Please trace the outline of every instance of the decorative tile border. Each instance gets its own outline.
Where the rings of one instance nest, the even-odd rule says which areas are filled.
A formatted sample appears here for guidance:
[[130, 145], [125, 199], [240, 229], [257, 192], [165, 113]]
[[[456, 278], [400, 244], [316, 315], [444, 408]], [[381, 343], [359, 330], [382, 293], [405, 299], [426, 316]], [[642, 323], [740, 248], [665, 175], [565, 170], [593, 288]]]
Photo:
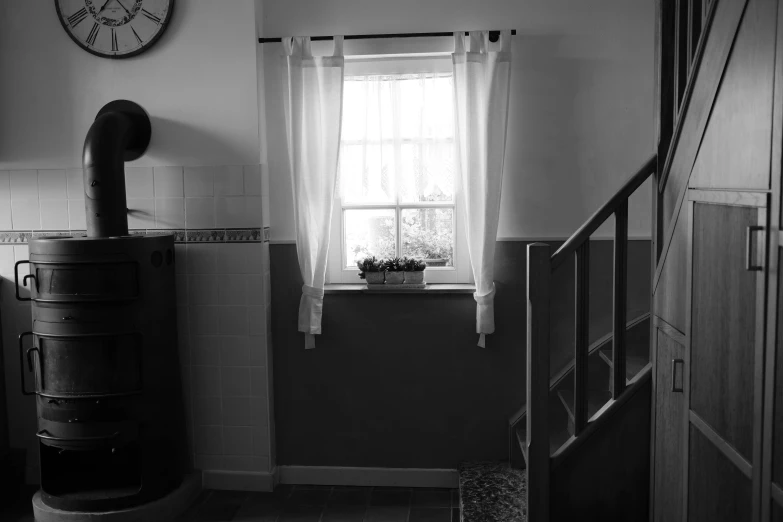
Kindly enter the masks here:
[[[129, 231], [129, 235], [175, 235], [175, 243], [260, 243], [269, 241], [269, 227], [263, 229], [259, 228], [223, 229], [189, 230], [179, 229], [175, 230], [143, 229]], [[71, 231], [65, 230], [43, 230], [39, 231], [0, 231], [0, 245], [14, 245], [27, 244], [30, 239], [47, 236], [59, 236], [84, 237], [87, 233], [82, 230], [75, 230]]]

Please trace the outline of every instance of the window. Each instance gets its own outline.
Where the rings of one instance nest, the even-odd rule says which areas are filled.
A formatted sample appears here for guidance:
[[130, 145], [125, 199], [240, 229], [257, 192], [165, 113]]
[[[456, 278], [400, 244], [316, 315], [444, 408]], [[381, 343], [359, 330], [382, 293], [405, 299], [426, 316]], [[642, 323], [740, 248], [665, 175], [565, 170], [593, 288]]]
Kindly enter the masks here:
[[432, 282], [469, 282], [470, 272], [466, 246], [460, 232], [463, 228], [458, 196], [458, 181], [456, 177], [455, 124], [453, 116], [453, 90], [450, 59], [428, 69], [420, 60], [414, 60], [419, 72], [407, 72], [412, 61], [397, 60], [402, 66], [396, 69], [387, 61], [378, 62], [384, 67], [374, 68], [366, 61], [361, 68], [347, 65], [344, 88], [339, 180], [339, 193], [335, 206], [329, 265], [330, 282], [358, 282], [356, 261], [370, 255], [382, 258], [407, 256], [425, 259], [428, 264], [427, 281]]

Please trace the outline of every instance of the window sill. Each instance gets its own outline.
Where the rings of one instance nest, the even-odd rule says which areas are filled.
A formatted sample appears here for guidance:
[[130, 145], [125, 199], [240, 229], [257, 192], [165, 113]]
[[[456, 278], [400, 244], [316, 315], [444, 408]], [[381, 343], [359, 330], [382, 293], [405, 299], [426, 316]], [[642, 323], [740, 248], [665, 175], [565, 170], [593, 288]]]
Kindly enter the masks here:
[[389, 285], [400, 288], [393, 288], [381, 290], [369, 289], [366, 284], [328, 284], [324, 286], [324, 294], [343, 294], [348, 293], [379, 294], [472, 294], [477, 290], [474, 284], [443, 284], [437, 283], [435, 284], [427, 284], [425, 288], [404, 288], [405, 285]]

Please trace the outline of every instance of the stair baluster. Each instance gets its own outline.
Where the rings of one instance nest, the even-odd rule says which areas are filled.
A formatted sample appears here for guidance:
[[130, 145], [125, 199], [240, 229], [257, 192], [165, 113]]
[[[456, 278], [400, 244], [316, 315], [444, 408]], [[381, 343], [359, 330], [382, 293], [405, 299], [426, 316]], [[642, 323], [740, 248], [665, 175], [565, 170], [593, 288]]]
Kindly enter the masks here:
[[586, 426], [588, 418], [588, 399], [587, 386], [589, 333], [589, 240], [583, 243], [576, 249], [575, 256], [575, 330], [574, 355], [575, 359], [574, 372], [574, 436], [579, 436]]
[[615, 212], [614, 265], [613, 302], [613, 344], [612, 367], [612, 398], [616, 401], [626, 388], [626, 329], [627, 279], [628, 224], [628, 200], [620, 204]]

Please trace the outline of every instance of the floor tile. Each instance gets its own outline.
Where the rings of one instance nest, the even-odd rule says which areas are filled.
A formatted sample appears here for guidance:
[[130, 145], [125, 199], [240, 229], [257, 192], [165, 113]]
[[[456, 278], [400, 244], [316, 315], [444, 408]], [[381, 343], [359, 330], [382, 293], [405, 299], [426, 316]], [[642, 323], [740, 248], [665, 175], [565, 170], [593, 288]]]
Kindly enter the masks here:
[[348, 505], [334, 505], [326, 508], [321, 518], [321, 522], [363, 522], [365, 517], [366, 507], [364, 506]]
[[331, 494], [331, 488], [305, 489], [301, 489], [297, 486], [286, 500], [286, 504], [293, 504], [305, 506], [325, 506]]
[[452, 514], [450, 508], [413, 507], [412, 506], [410, 513], [409, 522], [451, 522]]
[[369, 502], [372, 488], [339, 488], [335, 487], [328, 500], [328, 505], [339, 505], [366, 506]]
[[411, 498], [411, 489], [393, 488], [379, 488], [373, 490], [371, 496], [370, 504], [374, 506], [409, 506]]
[[282, 514], [278, 517], [278, 522], [319, 522], [323, 508], [315, 506], [307, 506], [291, 504], [288, 504], [285, 508]]
[[451, 489], [441, 489], [417, 488], [413, 490], [411, 505], [421, 507], [432, 507], [451, 508]]
[[189, 522], [218, 522], [231, 521], [249, 494], [248, 492], [226, 491], [217, 491], [212, 492], [200, 506], [199, 505], [193, 518], [183, 518]]
[[250, 493], [248, 497], [243, 503], [232, 520], [235, 522], [274, 522], [283, 509], [284, 501], [273, 493]]
[[398, 506], [368, 506], [364, 521], [365, 522], [406, 522], [408, 517], [409, 509], [408, 507]]

